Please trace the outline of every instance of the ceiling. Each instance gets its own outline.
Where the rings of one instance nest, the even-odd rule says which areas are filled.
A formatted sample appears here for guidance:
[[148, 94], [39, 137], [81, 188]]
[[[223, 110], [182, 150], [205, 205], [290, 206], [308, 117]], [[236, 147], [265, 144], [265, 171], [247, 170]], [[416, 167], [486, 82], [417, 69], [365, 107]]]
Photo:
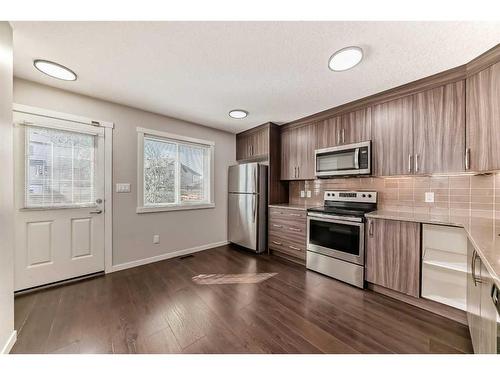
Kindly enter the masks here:
[[[14, 71], [16, 76], [71, 91], [233, 132], [239, 132], [269, 121], [284, 123], [430, 75], [467, 62], [500, 42], [500, 23], [486, 22], [12, 22], [14, 30]], [[363, 47], [365, 57], [361, 64], [346, 72], [333, 72], [328, 69], [328, 59], [333, 52], [350, 44]], [[48, 59], [67, 66], [79, 75], [76, 82], [64, 82], [43, 75], [32, 66], [34, 58]], [[246, 119], [236, 120], [228, 117], [228, 111], [237, 107], [250, 112]]]

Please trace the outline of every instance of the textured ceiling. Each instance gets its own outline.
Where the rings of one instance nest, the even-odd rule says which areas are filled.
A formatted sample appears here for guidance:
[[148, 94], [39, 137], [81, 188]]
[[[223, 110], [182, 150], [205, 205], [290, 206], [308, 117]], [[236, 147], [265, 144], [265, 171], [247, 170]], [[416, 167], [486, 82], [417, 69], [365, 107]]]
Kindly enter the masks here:
[[[75, 92], [234, 132], [238, 132], [268, 121], [284, 123], [463, 64], [500, 42], [500, 23], [482, 22], [12, 22], [14, 30], [14, 67], [16, 76]], [[349, 45], [357, 45], [364, 49], [365, 57], [361, 64], [349, 71], [337, 73], [328, 70], [328, 59], [334, 51]], [[36, 58], [52, 60], [67, 66], [78, 74], [77, 82], [64, 82], [44, 76], [33, 67], [32, 61]], [[241, 107], [251, 113], [245, 120], [235, 120], [228, 117], [228, 110]]]

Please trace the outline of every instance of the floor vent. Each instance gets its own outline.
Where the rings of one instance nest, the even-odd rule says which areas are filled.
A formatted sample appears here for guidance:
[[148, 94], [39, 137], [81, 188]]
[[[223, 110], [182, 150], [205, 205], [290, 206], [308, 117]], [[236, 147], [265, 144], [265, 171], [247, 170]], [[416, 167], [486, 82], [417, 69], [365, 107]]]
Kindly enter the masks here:
[[184, 256], [180, 256], [179, 259], [182, 260], [188, 258], [194, 257], [194, 255], [186, 255]]

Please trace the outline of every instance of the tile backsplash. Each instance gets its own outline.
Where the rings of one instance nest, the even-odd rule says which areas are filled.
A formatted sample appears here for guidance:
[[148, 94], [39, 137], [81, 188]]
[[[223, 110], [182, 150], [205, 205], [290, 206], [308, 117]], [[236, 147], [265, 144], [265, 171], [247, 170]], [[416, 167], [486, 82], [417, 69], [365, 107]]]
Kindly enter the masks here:
[[[463, 174], [452, 176], [425, 176], [356, 178], [322, 179], [303, 181], [290, 181], [289, 186], [289, 202], [293, 204], [322, 205], [323, 201], [323, 191], [328, 190], [369, 190], [378, 192], [378, 208], [385, 210], [448, 215], [471, 215], [492, 218], [500, 218], [500, 174], [478, 175], [467, 175]], [[425, 192], [434, 192], [434, 203], [425, 203]], [[311, 191], [311, 198], [301, 198], [301, 191]]]

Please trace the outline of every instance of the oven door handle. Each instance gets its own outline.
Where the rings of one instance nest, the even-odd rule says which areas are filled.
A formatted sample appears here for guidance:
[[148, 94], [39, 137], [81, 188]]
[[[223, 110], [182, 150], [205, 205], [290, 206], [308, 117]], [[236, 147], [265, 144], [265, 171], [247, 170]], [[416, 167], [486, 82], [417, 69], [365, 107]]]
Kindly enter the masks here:
[[353, 226], [363, 227], [364, 223], [359, 219], [361, 221], [350, 221], [339, 219], [340, 217], [329, 215], [313, 214], [309, 214], [308, 217], [308, 221], [312, 220], [325, 222], [341, 224]]
[[308, 213], [308, 219], [312, 220], [328, 222], [335, 223], [350, 225], [356, 226], [360, 226], [363, 224], [361, 218], [357, 218], [356, 221], [352, 220], [346, 220], [341, 217], [342, 216], [329, 215], [313, 213]]

